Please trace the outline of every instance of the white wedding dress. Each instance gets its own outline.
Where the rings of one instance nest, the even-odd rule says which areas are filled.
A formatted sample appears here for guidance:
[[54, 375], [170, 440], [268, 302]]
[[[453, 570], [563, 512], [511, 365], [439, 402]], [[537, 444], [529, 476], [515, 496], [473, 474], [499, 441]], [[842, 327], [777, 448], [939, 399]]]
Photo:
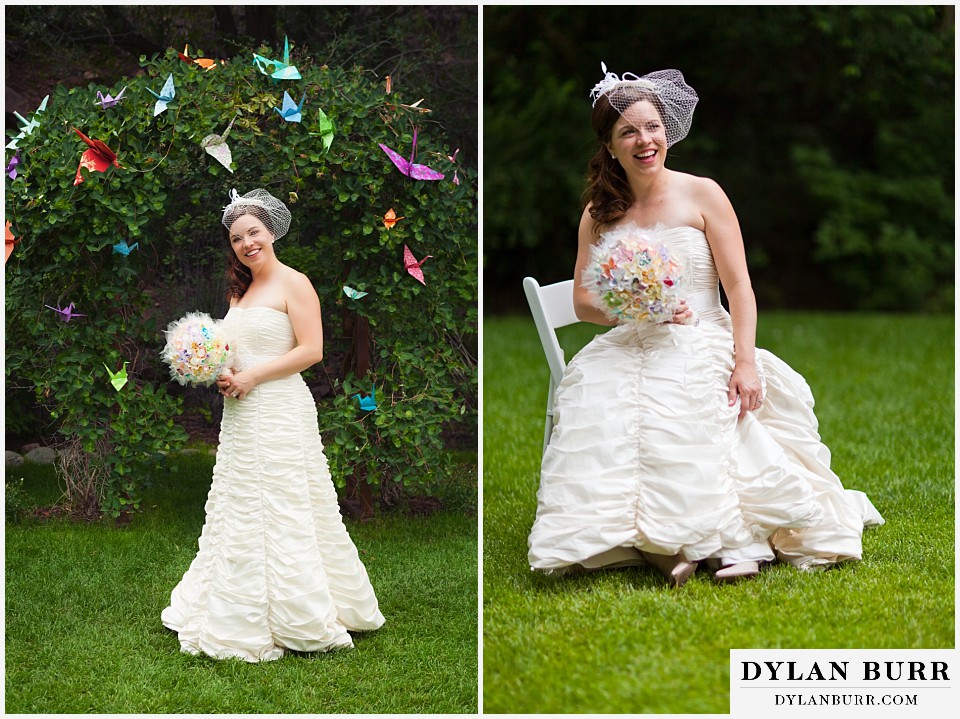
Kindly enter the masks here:
[[[161, 615], [164, 625], [177, 632], [183, 652], [222, 658], [235, 657], [251, 662], [279, 659], [287, 649], [308, 653], [353, 645], [348, 631], [375, 630], [384, 623], [371, 583], [343, 523], [319, 435], [316, 408], [310, 392], [299, 374], [260, 384], [241, 400], [225, 398], [219, 445], [198, 552]], [[267, 307], [231, 308], [224, 321], [229, 336], [235, 339], [244, 369], [280, 356], [297, 344], [288, 315]]]
[[686, 299], [700, 320], [698, 325], [624, 323], [595, 338], [571, 360], [555, 396], [555, 428], [543, 458], [536, 519], [529, 537], [529, 563], [534, 570], [562, 570], [577, 564], [589, 568], [643, 564], [640, 552], [684, 556], [687, 560], [722, 559], [724, 563], [777, 557], [803, 570], [860, 558], [863, 527], [884, 522], [864, 493], [845, 489], [830, 468], [830, 452], [820, 441], [812, 394], [803, 378], [770, 352], [757, 348], [756, 357], [764, 398], [761, 408], [738, 422], [739, 402], [728, 407], [728, 382], [734, 366], [732, 322], [720, 302], [717, 271], [704, 232], [690, 227], [653, 230], [685, 270]]

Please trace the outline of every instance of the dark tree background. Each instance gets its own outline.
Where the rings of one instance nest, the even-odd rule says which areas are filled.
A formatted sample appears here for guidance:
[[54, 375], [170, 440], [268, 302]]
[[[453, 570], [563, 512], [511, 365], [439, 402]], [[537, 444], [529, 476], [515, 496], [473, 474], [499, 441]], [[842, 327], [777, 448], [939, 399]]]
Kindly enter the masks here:
[[669, 151], [668, 167], [714, 178], [724, 187], [739, 216], [760, 308], [784, 308], [946, 311], [953, 308], [954, 260], [954, 10], [952, 6], [528, 7], [484, 7], [484, 294], [486, 312], [525, 310], [520, 279], [530, 274], [547, 283], [572, 276], [584, 172], [595, 143], [590, 126], [589, 89], [602, 77], [600, 62], [619, 75], [677, 67], [700, 96], [689, 137]]
[[478, 9], [473, 6], [318, 6], [290, 5], [204, 6], [5, 6], [6, 129], [18, 127], [12, 112], [28, 113], [58, 82], [71, 87], [94, 83], [111, 84], [121, 77], [140, 73], [138, 58], [189, 44], [192, 57], [199, 48], [206, 57], [232, 58], [242, 49], [262, 42], [280, 48], [286, 34], [293, 48], [327, 64], [348, 67], [360, 65], [379, 78], [391, 75], [393, 87], [402, 90], [405, 97], [424, 97], [423, 106], [431, 109], [430, 119], [441, 123], [448, 137], [461, 148], [460, 161], [477, 168], [478, 87], [477, 83]]

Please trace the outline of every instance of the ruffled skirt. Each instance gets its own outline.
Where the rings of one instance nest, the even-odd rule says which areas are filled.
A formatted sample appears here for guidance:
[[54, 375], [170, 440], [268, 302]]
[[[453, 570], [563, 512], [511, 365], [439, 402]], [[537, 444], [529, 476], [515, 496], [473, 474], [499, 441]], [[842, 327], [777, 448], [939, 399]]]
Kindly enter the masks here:
[[682, 556], [691, 561], [716, 558], [725, 562], [779, 558], [803, 569], [860, 558], [863, 526], [884, 523], [864, 493], [845, 489], [830, 468], [830, 452], [820, 441], [812, 394], [803, 378], [770, 352], [757, 350], [757, 362], [765, 397], [762, 408], [738, 422], [739, 404], [728, 406], [728, 381], [733, 369], [733, 342], [728, 321], [696, 325], [621, 325], [594, 339], [570, 363], [555, 396], [555, 429], [543, 458], [537, 514], [529, 539], [529, 563], [535, 570], [558, 570], [577, 564], [590, 568], [643, 563], [640, 552]]
[[344, 526], [319, 435], [315, 404], [300, 375], [261, 384], [242, 400], [226, 399], [212, 484], [205, 507], [206, 519], [199, 541], [199, 551], [162, 614], [163, 624], [178, 633], [182, 651], [194, 654], [202, 653], [218, 658], [236, 657], [251, 662], [279, 659], [287, 649], [309, 653], [353, 645], [348, 630], [373, 630], [385, 623], [366, 571]]

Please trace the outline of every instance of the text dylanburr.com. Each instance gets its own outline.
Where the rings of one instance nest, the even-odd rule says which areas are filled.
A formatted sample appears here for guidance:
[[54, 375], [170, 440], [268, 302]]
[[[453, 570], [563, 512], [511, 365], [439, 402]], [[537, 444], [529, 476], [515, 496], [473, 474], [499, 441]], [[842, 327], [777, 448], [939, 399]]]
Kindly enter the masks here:
[[764, 718], [785, 716], [828, 717], [914, 716], [928, 719], [944, 716], [958, 716], [954, 713], [960, 705], [960, 652], [954, 649], [882, 650], [785, 649], [751, 650], [730, 649], [730, 715], [738, 719]]

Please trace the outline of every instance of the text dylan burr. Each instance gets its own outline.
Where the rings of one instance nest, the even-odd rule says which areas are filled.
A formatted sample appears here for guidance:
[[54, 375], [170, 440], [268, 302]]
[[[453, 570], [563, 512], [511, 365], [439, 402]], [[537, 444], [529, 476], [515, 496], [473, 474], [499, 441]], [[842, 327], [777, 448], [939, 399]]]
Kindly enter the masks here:
[[851, 661], [831, 661], [822, 668], [818, 662], [806, 663], [791, 661], [764, 662], [742, 661], [742, 680], [747, 681], [759, 680], [772, 681], [845, 681], [849, 679], [864, 681], [949, 681], [947, 661], [864, 661], [860, 663], [854, 663], [854, 670], [860, 673], [849, 676]]

